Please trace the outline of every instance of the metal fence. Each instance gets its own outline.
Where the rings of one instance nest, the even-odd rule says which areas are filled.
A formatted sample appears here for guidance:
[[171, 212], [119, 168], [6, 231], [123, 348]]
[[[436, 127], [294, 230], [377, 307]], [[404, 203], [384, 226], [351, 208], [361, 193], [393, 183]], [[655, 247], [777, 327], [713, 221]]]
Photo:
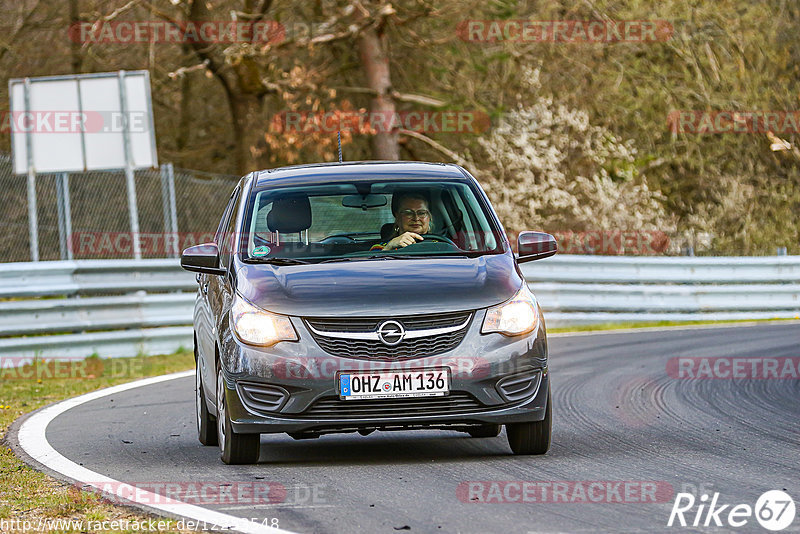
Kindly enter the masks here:
[[[106, 357], [167, 353], [192, 346], [191, 324], [196, 285], [193, 274], [181, 270], [174, 258], [161, 260], [69, 261], [6, 264], [0, 272], [0, 356], [15, 358], [77, 358], [95, 354]], [[630, 321], [757, 319], [800, 317], [800, 256], [757, 258], [642, 258], [579, 256], [564, 256], [523, 264], [524, 275], [540, 301], [549, 327], [579, 324]]]
[[546, 260], [523, 264], [522, 271], [544, 309], [548, 325], [565, 326], [584, 324], [635, 322], [766, 319], [777, 318], [800, 318], [800, 256], [755, 257], [654, 257], [556, 256]]
[[194, 305], [196, 284], [194, 275], [181, 269], [176, 259], [151, 259], [147, 260], [81, 260], [6, 264], [0, 272], [0, 354], [9, 362], [23, 363], [30, 358], [81, 358], [95, 354], [105, 357], [119, 357], [171, 353], [180, 348], [192, 349], [192, 312]]
[[[40, 260], [99, 259], [116, 259], [133, 258], [133, 251], [124, 170], [101, 172], [39, 174], [36, 178], [36, 197]], [[178, 247], [191, 246], [215, 230], [230, 194], [239, 177], [173, 168], [170, 163], [157, 170], [141, 170], [134, 172], [140, 229], [138, 239], [145, 244], [142, 251], [143, 258], [175, 257], [177, 251], [162, 239], [168, 234], [177, 234]], [[31, 261], [26, 176], [13, 174], [9, 155], [0, 154], [0, 246], [0, 263]]]

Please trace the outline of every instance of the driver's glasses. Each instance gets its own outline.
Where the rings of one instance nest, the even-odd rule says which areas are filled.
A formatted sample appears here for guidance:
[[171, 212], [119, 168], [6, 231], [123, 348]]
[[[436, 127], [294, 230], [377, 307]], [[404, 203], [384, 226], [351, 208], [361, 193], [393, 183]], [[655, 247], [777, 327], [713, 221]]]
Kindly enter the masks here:
[[427, 210], [423, 209], [419, 210], [404, 209], [399, 212], [403, 217], [410, 219], [416, 218], [417, 219], [426, 219], [430, 217], [431, 213]]

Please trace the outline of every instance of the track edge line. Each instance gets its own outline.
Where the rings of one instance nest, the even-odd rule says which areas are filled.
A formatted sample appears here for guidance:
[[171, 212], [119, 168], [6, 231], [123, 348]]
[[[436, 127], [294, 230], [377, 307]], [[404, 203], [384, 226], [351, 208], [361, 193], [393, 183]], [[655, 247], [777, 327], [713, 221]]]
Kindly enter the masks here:
[[[102, 496], [100, 484], [127, 484], [90, 470], [68, 459], [56, 451], [46, 439], [46, 432], [50, 422], [60, 415], [71, 409], [91, 401], [128, 390], [186, 377], [193, 376], [194, 370], [147, 378], [105, 388], [53, 403], [21, 416], [12, 423], [1, 442], [7, 446], [27, 465], [60, 481], [84, 487], [93, 487]], [[148, 513], [179, 520], [184, 519], [216, 526], [221, 529], [249, 534], [298, 534], [293, 532], [252, 522], [246, 519], [218, 512], [187, 503], [170, 504], [146, 504], [114, 495], [114, 504], [131, 507]], [[163, 497], [148, 491], [137, 491], [136, 494], [147, 500], [163, 499]]]

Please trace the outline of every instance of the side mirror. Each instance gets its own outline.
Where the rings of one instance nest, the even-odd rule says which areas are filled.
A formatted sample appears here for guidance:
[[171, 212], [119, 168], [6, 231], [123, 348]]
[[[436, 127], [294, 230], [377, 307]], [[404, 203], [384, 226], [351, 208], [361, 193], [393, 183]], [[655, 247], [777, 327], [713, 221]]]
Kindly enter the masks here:
[[519, 263], [546, 258], [555, 255], [558, 249], [557, 243], [555, 237], [550, 234], [542, 232], [524, 231], [519, 234], [518, 239], [518, 250], [519, 254], [518, 259]]
[[216, 275], [224, 275], [226, 270], [220, 267], [220, 257], [218, 248], [215, 243], [208, 243], [190, 247], [184, 250], [181, 256], [181, 267], [188, 271]]

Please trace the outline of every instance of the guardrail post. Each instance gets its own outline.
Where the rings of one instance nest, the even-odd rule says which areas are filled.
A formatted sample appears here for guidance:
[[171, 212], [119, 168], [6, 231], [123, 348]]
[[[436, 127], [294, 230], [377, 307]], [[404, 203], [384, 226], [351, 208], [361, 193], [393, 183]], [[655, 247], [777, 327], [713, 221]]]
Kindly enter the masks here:
[[[169, 257], [179, 257], [178, 236], [178, 230], [174, 176], [174, 168], [172, 163], [166, 163], [161, 166], [162, 198], [162, 204], [164, 223], [166, 252]], [[166, 235], [170, 235], [170, 239], [166, 239]]]
[[61, 260], [73, 260], [73, 253], [70, 240], [72, 236], [71, 217], [71, 208], [69, 190], [69, 173], [59, 173], [57, 177], [57, 199], [58, 221], [59, 236], [60, 256]]

